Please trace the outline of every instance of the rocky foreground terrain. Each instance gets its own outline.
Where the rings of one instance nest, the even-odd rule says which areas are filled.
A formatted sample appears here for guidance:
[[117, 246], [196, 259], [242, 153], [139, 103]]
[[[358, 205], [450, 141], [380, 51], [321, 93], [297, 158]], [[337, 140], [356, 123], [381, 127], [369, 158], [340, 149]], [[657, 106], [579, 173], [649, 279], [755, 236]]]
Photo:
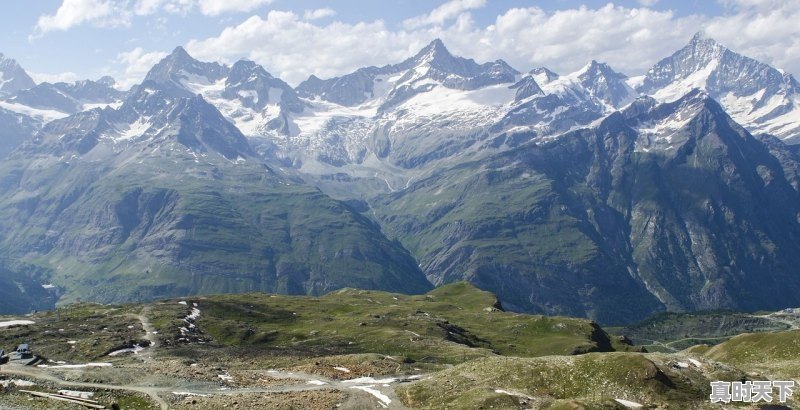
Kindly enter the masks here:
[[[590, 320], [507, 313], [494, 295], [480, 290], [462, 281], [417, 296], [347, 289], [316, 297], [258, 294], [209, 296], [164, 300], [144, 305], [105, 305], [82, 303], [48, 312], [0, 319], [0, 346], [9, 349], [25, 341], [44, 359], [38, 366], [4, 365], [0, 369], [3, 407], [12, 409], [79, 408], [83, 406], [32, 396], [29, 391], [83, 395], [108, 408], [166, 409], [269, 408], [283, 409], [386, 408], [555, 408], [720, 408], [708, 402], [710, 380], [799, 380], [800, 335], [792, 312], [770, 314], [775, 326], [760, 333], [725, 336], [715, 346], [701, 345], [671, 352], [649, 353], [622, 335], [612, 335]], [[702, 317], [705, 332], [729, 318]], [[656, 317], [653, 322], [675, 334], [670, 318]], [[634, 328], [612, 330], [624, 334], [643, 330]], [[753, 323], [738, 318], [742, 327]], [[736, 325], [724, 329], [734, 334]]]

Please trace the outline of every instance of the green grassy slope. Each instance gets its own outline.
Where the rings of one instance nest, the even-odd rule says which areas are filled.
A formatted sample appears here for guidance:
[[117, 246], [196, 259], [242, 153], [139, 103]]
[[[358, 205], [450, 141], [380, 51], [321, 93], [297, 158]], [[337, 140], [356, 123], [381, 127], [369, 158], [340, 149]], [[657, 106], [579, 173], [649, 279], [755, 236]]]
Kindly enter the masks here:
[[498, 310], [496, 297], [461, 281], [434, 290], [424, 295], [412, 296], [375, 291], [344, 289], [316, 298], [258, 294], [224, 295], [195, 299], [203, 312], [197, 324], [214, 345], [283, 349], [308, 352], [347, 353], [377, 353], [407, 357], [413, 360], [442, 363], [457, 363], [470, 358], [495, 355], [536, 356], [551, 354], [570, 354], [614, 349], [608, 336], [596, 325], [586, 320], [511, 313]]

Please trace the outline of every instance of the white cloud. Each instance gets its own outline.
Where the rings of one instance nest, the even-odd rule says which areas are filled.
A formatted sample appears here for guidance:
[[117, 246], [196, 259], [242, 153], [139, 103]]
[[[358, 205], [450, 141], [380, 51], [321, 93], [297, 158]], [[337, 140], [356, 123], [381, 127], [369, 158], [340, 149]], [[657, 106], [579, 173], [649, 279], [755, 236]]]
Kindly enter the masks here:
[[764, 0], [725, 0], [724, 4], [729, 8], [725, 16], [712, 18], [705, 27], [705, 33], [738, 52], [787, 70], [792, 73], [800, 74], [800, 27], [797, 23], [800, 19], [800, 2], [794, 1]]
[[[488, 26], [478, 26], [468, 13], [462, 13], [452, 22], [446, 25], [437, 24], [391, 30], [381, 21], [350, 24], [339, 22], [320, 24], [304, 20], [293, 12], [271, 11], [265, 17], [253, 16], [239, 24], [225, 28], [218, 36], [189, 42], [186, 49], [198, 58], [223, 61], [247, 57], [260, 63], [274, 74], [293, 84], [297, 84], [312, 74], [325, 78], [350, 72], [360, 67], [397, 62], [413, 54], [434, 38], [441, 38], [453, 53], [483, 61], [504, 59], [521, 71], [544, 65], [561, 72], [568, 72], [578, 69], [592, 59], [607, 61], [619, 70], [635, 73], [643, 71], [660, 58], [666, 56], [687, 42], [703, 21], [698, 17], [676, 17], [672, 12], [647, 9], [632, 9], [608, 5], [597, 9], [584, 7], [549, 13], [538, 7], [509, 9]], [[433, 21], [433, 12], [419, 20]]]
[[211, 16], [215, 16], [229, 12], [247, 12], [252, 11], [264, 5], [270, 4], [274, 0], [199, 0], [199, 6], [202, 13]]
[[426, 15], [419, 16], [408, 19], [403, 22], [404, 26], [411, 29], [422, 27], [428, 25], [441, 25], [447, 21], [457, 17], [467, 11], [484, 7], [487, 0], [451, 0], [446, 3], [436, 8]]
[[117, 55], [116, 62], [124, 65], [124, 72], [115, 86], [120, 89], [128, 89], [133, 85], [141, 82], [149, 70], [167, 54], [166, 52], [146, 52], [140, 46], [130, 51], [120, 53]]
[[126, 26], [130, 24], [131, 13], [121, 3], [110, 0], [63, 0], [63, 2], [53, 15], [43, 15], [38, 18], [33, 37], [37, 37], [53, 31], [65, 31], [75, 26], [87, 23], [100, 27], [109, 27]]
[[336, 15], [336, 11], [330, 8], [326, 7], [327, 8], [323, 8], [312, 10], [306, 10], [303, 15], [304, 20], [316, 20]]
[[643, 6], [647, 7], [651, 7], [658, 3], [661, 0], [638, 0], [638, 3]]
[[217, 16], [224, 13], [241, 12], [249, 12], [273, 2], [273, 0], [64, 0], [53, 15], [45, 14], [39, 17], [31, 38], [36, 38], [53, 31], [65, 31], [83, 24], [89, 24], [96, 27], [111, 27], [130, 26], [133, 15], [144, 16], [154, 14], [162, 10], [172, 14], [186, 14], [196, 8], [203, 14], [209, 16]]
[[[485, 61], [503, 59], [522, 72], [542, 65], [564, 74], [576, 70], [592, 59], [608, 62], [616, 69], [630, 75], [641, 74], [656, 62], [686, 44], [694, 32], [701, 30], [734, 50], [795, 73], [800, 70], [800, 3], [781, 0], [721, 0], [726, 13], [715, 17], [699, 15], [680, 16], [672, 11], [609, 5], [597, 8], [582, 7], [550, 11], [535, 7], [508, 9], [488, 24], [478, 24], [472, 18], [470, 10], [485, 6], [485, 0], [457, 0], [448, 2], [426, 14], [410, 19], [398, 27], [390, 27], [381, 20], [353, 23], [319, 20], [335, 14], [333, 10], [326, 8], [299, 13], [273, 10], [263, 15], [254, 15], [223, 29], [217, 36], [189, 41], [185, 46], [193, 56], [205, 60], [232, 61], [244, 57], [257, 61], [273, 74], [295, 85], [312, 74], [324, 78], [346, 74], [360, 67], [398, 62], [412, 55], [434, 38], [441, 38], [454, 54]], [[109, 25], [125, 23], [111, 13], [118, 9], [112, 0], [65, 0], [60, 9], [42, 24], [43, 30], [61, 30], [77, 24]], [[207, 14], [246, 9], [269, 3], [269, 0], [246, 2], [239, 0], [127, 0], [129, 15], [144, 15], [160, 12], [186, 12], [188, 6]], [[124, 67], [116, 75], [126, 87], [141, 79], [147, 70], [165, 54], [136, 48], [118, 55], [116, 62]], [[98, 6], [92, 10], [84, 10], [92, 4]]]
[[69, 83], [77, 81], [81, 78], [74, 72], [52, 73], [41, 73], [26, 71], [30, 76], [37, 84], [39, 83], [46, 82], [50, 83], [65, 82]]
[[303, 19], [293, 12], [270, 11], [265, 18], [254, 16], [237, 25], [225, 28], [217, 37], [191, 41], [185, 47], [196, 58], [211, 60], [230, 60], [245, 56], [264, 65], [268, 70], [279, 75], [285, 80], [295, 84], [314, 74], [325, 77], [343, 74], [365, 65], [386, 64], [406, 57], [420, 48], [429, 40], [430, 35], [414, 34], [390, 31], [382, 21], [351, 24], [337, 22], [321, 25]]
[[495, 18], [491, 24], [479, 25], [472, 18], [469, 10], [483, 6], [485, 0], [459, 0], [446, 3], [427, 14], [409, 19], [399, 28], [390, 28], [381, 20], [349, 24], [341, 22], [321, 23], [292, 12], [271, 11], [265, 16], [252, 16], [238, 24], [224, 28], [218, 36], [190, 41], [187, 45], [189, 52], [201, 59], [225, 61], [246, 57], [257, 61], [274, 74], [295, 85], [312, 74], [324, 78], [346, 74], [360, 67], [398, 62], [414, 53], [434, 38], [441, 38], [454, 54], [485, 61], [503, 59], [522, 72], [542, 65], [564, 74], [579, 69], [592, 59], [606, 62], [616, 69], [630, 75], [641, 74], [658, 61], [684, 46], [695, 32], [703, 31], [734, 50], [793, 72], [800, 71], [800, 3], [780, 0], [723, 0], [726, 13], [716, 17], [701, 15], [678, 15], [670, 10], [623, 7], [610, 4], [597, 8], [582, 7], [552, 11], [536, 7], [510, 9]]

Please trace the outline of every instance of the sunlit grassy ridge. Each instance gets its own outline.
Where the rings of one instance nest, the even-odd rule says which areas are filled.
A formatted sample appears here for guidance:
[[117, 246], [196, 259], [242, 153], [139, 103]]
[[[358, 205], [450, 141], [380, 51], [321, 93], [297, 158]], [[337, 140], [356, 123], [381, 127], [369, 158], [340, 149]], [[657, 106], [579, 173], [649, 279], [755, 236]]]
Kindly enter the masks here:
[[379, 353], [406, 357], [416, 361], [455, 363], [471, 358], [491, 355], [536, 356], [554, 354], [570, 354], [613, 349], [611, 342], [603, 330], [588, 320], [512, 313], [501, 311], [496, 296], [460, 281], [421, 295], [412, 296], [376, 291], [345, 289], [319, 297], [304, 297], [258, 294], [212, 296], [197, 299], [203, 313], [197, 323], [214, 344], [229, 346], [253, 346], [315, 350], [339, 353]]

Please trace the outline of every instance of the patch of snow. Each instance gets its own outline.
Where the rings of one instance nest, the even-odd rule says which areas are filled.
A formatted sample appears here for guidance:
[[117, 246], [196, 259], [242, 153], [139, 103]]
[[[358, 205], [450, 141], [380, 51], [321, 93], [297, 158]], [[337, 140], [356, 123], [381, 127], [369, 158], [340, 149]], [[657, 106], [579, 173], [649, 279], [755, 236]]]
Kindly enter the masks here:
[[191, 313], [188, 315], [187, 315], [185, 319], [191, 320], [195, 320], [200, 316], [201, 312], [200, 310], [195, 307], [196, 308], [192, 308]]
[[349, 373], [350, 373], [350, 370], [344, 367], [335, 367], [333, 368], [342, 372]]
[[183, 77], [179, 81], [185, 88], [194, 94], [202, 94], [208, 91], [208, 89], [215, 86], [219, 87], [220, 82], [224, 85], [224, 81], [218, 81], [217, 83], [212, 83], [207, 77], [191, 73], [182, 70], [177, 74]]
[[[781, 93], [776, 94], [771, 97], [760, 106], [756, 108], [756, 102], [761, 100], [766, 90], [761, 90], [751, 95], [745, 96], [738, 96], [731, 92], [719, 97], [719, 101], [732, 118], [752, 132], [765, 132], [781, 137], [785, 137], [787, 133], [794, 135], [794, 131], [800, 127], [800, 96], [789, 97]], [[773, 112], [777, 110], [785, 110], [788, 106], [788, 111], [773, 117]]]
[[4, 101], [0, 101], [0, 108], [1, 108], [20, 114], [35, 118], [43, 122], [48, 122], [69, 116], [69, 114], [54, 110], [37, 109], [20, 104]]
[[652, 97], [662, 102], [671, 102], [680, 98], [693, 89], [697, 88], [702, 90], [706, 90], [707, 81], [712, 73], [717, 68], [719, 61], [715, 59], [710, 62], [706, 67], [691, 74], [685, 78], [678, 80], [655, 92]]
[[690, 105], [680, 109], [670, 116], [659, 121], [642, 123], [635, 127], [640, 135], [636, 142], [635, 151], [640, 152], [646, 152], [655, 147], [664, 149], [668, 149], [672, 147], [674, 143], [673, 138], [677, 131], [686, 126], [696, 116], [701, 105], [692, 106]]
[[235, 379], [231, 376], [227, 374], [220, 374], [216, 376], [222, 380], [222, 381], [227, 382], [233, 382], [234, 380]]
[[322, 381], [316, 380], [310, 380], [306, 383], [308, 384], [315, 385], [324, 385], [328, 383]]
[[51, 284], [41, 284], [42, 288], [46, 289], [50, 289], [55, 288], [55, 285]]
[[211, 395], [205, 394], [188, 392], [174, 391], [173, 390], [172, 394], [182, 396], [191, 396], [204, 397], [208, 397]]
[[642, 404], [627, 400], [623, 399], [615, 399], [615, 401], [628, 408], [634, 409], [641, 408], [644, 406]]
[[91, 399], [94, 395], [96, 393], [92, 392], [77, 391], [69, 390], [58, 390], [58, 394], [70, 397], [73, 397], [85, 399]]
[[676, 362], [676, 365], [681, 368], [688, 368], [689, 366], [689, 364], [685, 362]]
[[397, 379], [395, 378], [380, 379], [376, 379], [372, 377], [359, 377], [361, 378], [352, 379], [343, 381], [343, 383], [355, 383], [374, 384], [394, 383]]
[[646, 75], [639, 75], [641, 76], [637, 76], [629, 77], [626, 81], [626, 82], [631, 88], [635, 89], [642, 85], [646, 77]]
[[134, 346], [130, 348], [119, 349], [108, 354], [108, 356], [116, 356], [125, 353], [132, 353], [137, 354], [141, 351], [145, 349], [145, 348], [137, 344], [134, 344]]
[[702, 366], [702, 363], [695, 359], [688, 359], [689, 362], [696, 367], [698, 367], [698, 368]]
[[509, 391], [501, 389], [495, 389], [495, 393], [504, 394], [511, 396], [521, 397], [529, 399], [533, 399], [530, 396], [523, 394]]
[[358, 389], [366, 392], [372, 395], [377, 398], [385, 405], [391, 404], [391, 400], [389, 397], [377, 390], [372, 388], [374, 386], [351, 386], [350, 388], [354, 389]]
[[187, 305], [187, 302], [185, 301], [179, 301], [178, 303], [182, 305]]
[[69, 344], [76, 344], [77, 342], [73, 340], [71, 340], [66, 342]]
[[127, 129], [121, 130], [117, 137], [116, 136], [115, 141], [123, 141], [132, 139], [138, 137], [142, 136], [152, 125], [147, 117], [141, 117], [136, 121], [128, 126]]
[[251, 99], [254, 105], [258, 103], [258, 94], [256, 91], [250, 90], [240, 90], [236, 93], [243, 99]]
[[193, 322], [200, 316], [201, 312], [197, 307], [197, 303], [192, 303], [192, 308], [189, 314], [185, 317], [184, 317], [183, 321], [186, 325], [179, 328], [181, 335], [185, 335], [190, 332], [194, 330], [196, 326]]
[[35, 322], [30, 320], [12, 320], [8, 321], [0, 322], [0, 328], [5, 327], [7, 327], [17, 325], [26, 325], [35, 324]]
[[37, 365], [37, 367], [55, 369], [63, 368], [66, 369], [84, 368], [93, 367], [113, 367], [113, 363], [85, 363], [87, 364], [58, 365], [54, 366], [50, 365]]
[[498, 118], [501, 113], [495, 113], [496, 110], [513, 101], [516, 93], [516, 89], [511, 89], [508, 84], [501, 84], [481, 88], [476, 90], [460, 90], [447, 88], [443, 86], [438, 86], [427, 92], [419, 93], [399, 106], [408, 110], [416, 117], [430, 117], [439, 116], [445, 113], [462, 115], [470, 113], [488, 113], [494, 113], [490, 118]]
[[96, 108], [100, 108], [102, 109], [108, 107], [114, 109], [118, 109], [123, 103], [123, 101], [116, 101], [109, 103], [84, 103], [81, 107], [81, 111], [86, 111], [91, 110]]
[[25, 380], [19, 379], [16, 379], [12, 380], [4, 380], [0, 381], [0, 385], [4, 386], [2, 387], [7, 387], [11, 384], [12, 384], [19, 387], [28, 387], [36, 385], [34, 382], [32, 382]]

